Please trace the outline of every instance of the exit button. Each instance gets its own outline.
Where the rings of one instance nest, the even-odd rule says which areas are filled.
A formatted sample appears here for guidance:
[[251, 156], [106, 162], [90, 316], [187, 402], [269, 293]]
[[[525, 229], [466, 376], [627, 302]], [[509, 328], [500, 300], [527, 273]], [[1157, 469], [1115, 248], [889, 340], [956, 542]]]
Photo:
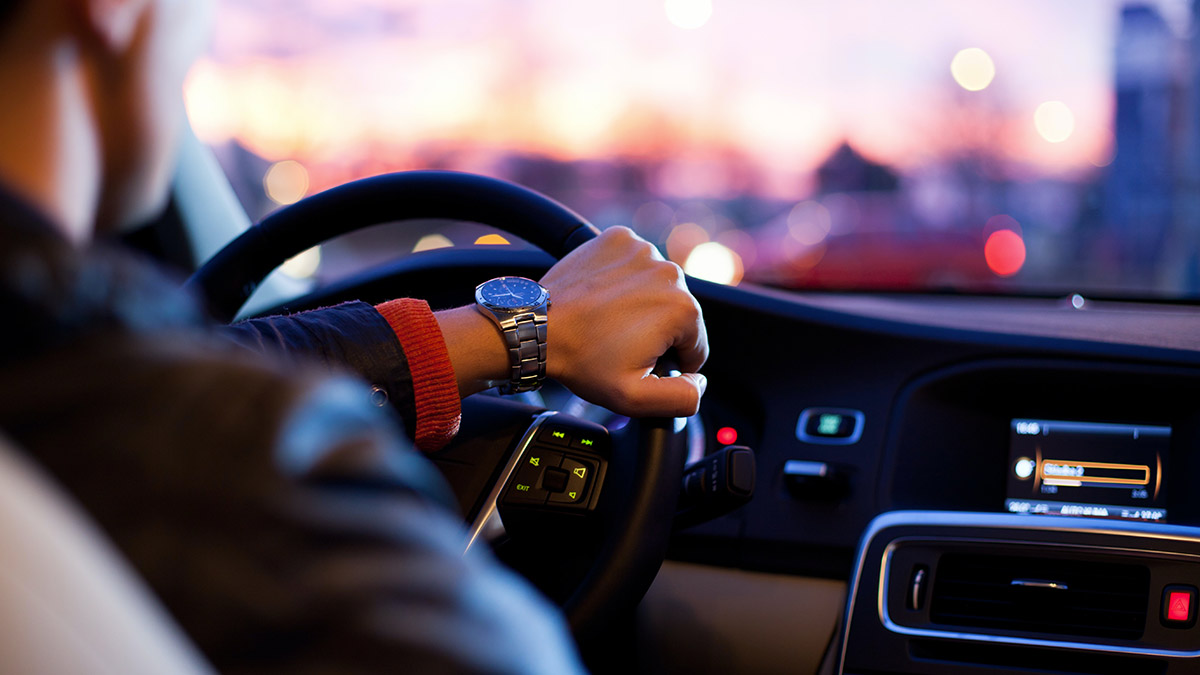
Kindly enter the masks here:
[[1190, 628], [1196, 621], [1197, 588], [1191, 586], [1177, 585], [1171, 585], [1164, 589], [1162, 604], [1162, 622], [1164, 626], [1175, 628]]

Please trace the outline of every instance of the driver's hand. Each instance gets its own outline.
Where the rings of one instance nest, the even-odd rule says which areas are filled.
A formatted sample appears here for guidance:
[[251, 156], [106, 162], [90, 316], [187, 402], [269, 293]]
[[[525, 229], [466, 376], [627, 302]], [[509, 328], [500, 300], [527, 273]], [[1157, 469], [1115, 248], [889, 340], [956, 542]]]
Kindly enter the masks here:
[[[707, 379], [697, 372], [708, 357], [707, 334], [699, 305], [687, 289], [683, 272], [677, 264], [664, 260], [656, 248], [626, 227], [614, 227], [569, 254], [550, 269], [540, 281], [550, 292], [551, 304], [548, 315], [547, 374], [586, 400], [627, 416], [687, 416], [697, 412]], [[676, 351], [681, 376], [661, 378], [651, 373], [658, 359], [673, 347]]]

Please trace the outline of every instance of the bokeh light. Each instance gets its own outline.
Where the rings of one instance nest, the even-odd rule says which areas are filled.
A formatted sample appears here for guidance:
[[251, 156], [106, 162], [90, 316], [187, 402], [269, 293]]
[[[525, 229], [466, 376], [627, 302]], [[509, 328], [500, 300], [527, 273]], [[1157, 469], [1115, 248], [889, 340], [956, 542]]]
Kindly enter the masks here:
[[674, 25], [683, 29], [694, 29], [699, 28], [706, 24], [711, 17], [713, 9], [711, 0], [665, 0], [665, 9], [668, 20]]
[[968, 48], [960, 51], [952, 58], [950, 69], [954, 80], [963, 88], [969, 91], [980, 91], [988, 87], [994, 79], [996, 73], [993, 60], [987, 52], [979, 48]]
[[319, 269], [322, 259], [320, 247], [318, 246], [306, 250], [283, 263], [279, 269], [286, 275], [297, 279], [304, 279], [312, 277]]
[[984, 226], [984, 235], [985, 239], [993, 233], [1000, 230], [1010, 230], [1014, 232], [1018, 235], [1023, 235], [1023, 231], [1019, 222], [1011, 216], [1006, 214], [997, 214], [988, 219]]
[[1034, 115], [1034, 121], [1037, 131], [1042, 138], [1051, 143], [1060, 143], [1068, 139], [1075, 130], [1075, 116], [1069, 107], [1061, 101], [1047, 101], [1038, 106]]
[[293, 160], [284, 160], [271, 166], [266, 173], [263, 180], [264, 188], [268, 197], [280, 205], [290, 205], [300, 200], [307, 194], [309, 187], [309, 177], [308, 172], [303, 165]]
[[691, 276], [711, 282], [727, 285], [735, 285], [741, 281], [744, 271], [741, 259], [734, 251], [723, 245], [716, 242], [706, 242], [695, 247], [688, 256], [683, 266], [684, 272]]
[[732, 250], [740, 256], [746, 269], [753, 267], [757, 259], [757, 243], [752, 235], [740, 229], [731, 229], [720, 233], [714, 240]]
[[694, 248], [709, 241], [708, 232], [701, 226], [693, 222], [685, 222], [673, 228], [667, 238], [666, 243], [666, 251], [668, 259], [682, 266], [688, 258]]
[[807, 246], [814, 246], [824, 241], [831, 231], [831, 215], [828, 209], [820, 203], [812, 200], [806, 200], [796, 205], [790, 212], [787, 219], [788, 230], [792, 237], [797, 241]]
[[1024, 242], [1021, 236], [1011, 230], [1004, 229], [995, 231], [987, 238], [984, 249], [985, 260], [990, 270], [998, 276], [1007, 277], [1016, 274], [1024, 264], [1026, 256], [1026, 250]]
[[426, 235], [420, 238], [414, 246], [413, 253], [439, 249], [453, 247], [453, 242], [443, 234], [437, 233]]

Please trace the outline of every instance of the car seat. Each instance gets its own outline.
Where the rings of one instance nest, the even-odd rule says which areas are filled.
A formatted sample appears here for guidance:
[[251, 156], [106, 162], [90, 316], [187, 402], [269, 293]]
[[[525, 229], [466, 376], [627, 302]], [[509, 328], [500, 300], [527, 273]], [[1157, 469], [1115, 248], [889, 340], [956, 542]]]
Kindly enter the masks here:
[[213, 672], [137, 575], [72, 499], [6, 439], [0, 435], [0, 673], [41, 674], [198, 675]]

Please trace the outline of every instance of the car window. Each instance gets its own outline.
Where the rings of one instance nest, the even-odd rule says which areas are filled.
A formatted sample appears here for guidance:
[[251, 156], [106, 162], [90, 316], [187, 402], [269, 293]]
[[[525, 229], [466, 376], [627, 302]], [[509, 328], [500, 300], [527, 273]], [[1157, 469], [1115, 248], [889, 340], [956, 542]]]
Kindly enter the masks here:
[[[215, 42], [187, 80], [186, 99], [192, 126], [214, 149], [252, 218], [347, 180], [389, 171], [434, 168], [470, 171], [513, 180], [561, 200], [600, 226], [631, 225], [693, 275], [727, 284], [751, 281], [784, 287], [1194, 297], [1200, 292], [1200, 52], [1191, 3], [1181, 0], [1135, 3], [1107, 0], [888, 1], [646, 0], [219, 0]], [[505, 241], [476, 226], [429, 223], [359, 236], [294, 272], [330, 275], [416, 250]]]

